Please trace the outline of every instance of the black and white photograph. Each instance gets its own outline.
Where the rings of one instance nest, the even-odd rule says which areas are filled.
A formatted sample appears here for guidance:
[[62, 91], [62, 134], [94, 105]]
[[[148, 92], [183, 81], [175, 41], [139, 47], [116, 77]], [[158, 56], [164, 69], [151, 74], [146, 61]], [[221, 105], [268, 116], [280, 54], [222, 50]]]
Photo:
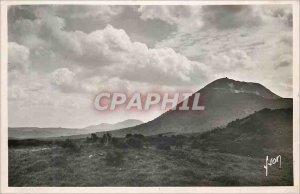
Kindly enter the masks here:
[[1, 53], [1, 151], [6, 150], [1, 159], [2, 180], [6, 179], [7, 187], [18, 188], [21, 193], [22, 188], [67, 187], [97, 187], [99, 192], [104, 187], [153, 188], [176, 187], [195, 188], [231, 188], [237, 191], [240, 187], [289, 188], [289, 193], [299, 193], [299, 44], [294, 42], [299, 39], [299, 24], [298, 1], [272, 1], [268, 3], [225, 3], [199, 3], [191, 1], [167, 3], [162, 2], [92, 2], [88, 3], [69, 1], [63, 3], [40, 1], [11, 3], [4, 1], [1, 5], [2, 9], [1, 30], [5, 50]]

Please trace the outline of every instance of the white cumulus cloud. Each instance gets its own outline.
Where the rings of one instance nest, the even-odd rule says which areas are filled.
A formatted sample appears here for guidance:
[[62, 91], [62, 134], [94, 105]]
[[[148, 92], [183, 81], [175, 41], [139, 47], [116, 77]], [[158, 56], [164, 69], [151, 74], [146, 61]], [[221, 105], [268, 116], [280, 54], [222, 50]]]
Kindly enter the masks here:
[[9, 71], [15, 70], [24, 72], [27, 71], [29, 63], [29, 60], [30, 50], [26, 47], [22, 45], [20, 45], [14, 42], [9, 42], [8, 45], [8, 67]]

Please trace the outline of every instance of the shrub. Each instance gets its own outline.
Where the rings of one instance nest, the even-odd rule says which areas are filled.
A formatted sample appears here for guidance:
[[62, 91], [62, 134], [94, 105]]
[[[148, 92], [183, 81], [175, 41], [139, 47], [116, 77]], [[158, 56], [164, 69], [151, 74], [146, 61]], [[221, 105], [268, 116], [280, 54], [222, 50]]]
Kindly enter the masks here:
[[125, 138], [129, 138], [133, 136], [131, 135], [133, 134], [129, 133], [127, 134], [126, 134]]
[[192, 149], [196, 149], [200, 147], [200, 143], [198, 141], [194, 139], [191, 144], [190, 146]]
[[69, 151], [77, 153], [80, 152], [80, 148], [77, 144], [73, 142], [69, 139], [67, 139], [62, 143], [61, 147], [68, 149]]
[[165, 150], [171, 150], [171, 148], [170, 144], [163, 142], [161, 142], [156, 145], [156, 149]]
[[102, 141], [104, 146], [106, 147], [111, 145], [112, 137], [110, 133], [107, 132], [103, 134]]
[[105, 161], [106, 159], [106, 165], [111, 166], [119, 166], [123, 164], [124, 162], [124, 157], [122, 153], [117, 151], [113, 151], [115, 152], [108, 152], [107, 151], [106, 156]]
[[92, 133], [91, 136], [91, 140], [95, 142], [96, 141], [98, 140], [98, 137], [96, 133]]
[[131, 138], [126, 139], [126, 143], [129, 147], [134, 148], [139, 148], [137, 149], [143, 148], [143, 142], [139, 139], [133, 137], [129, 137]]
[[149, 141], [145, 141], [143, 144], [143, 147], [148, 149], [150, 146], [150, 142]]
[[144, 135], [140, 134], [134, 134], [133, 137], [140, 139], [144, 139], [145, 138]]
[[127, 142], [126, 144], [123, 140], [115, 138], [112, 138], [112, 145], [117, 148], [128, 148]]
[[90, 137], [86, 137], [86, 142], [91, 142], [91, 138]]

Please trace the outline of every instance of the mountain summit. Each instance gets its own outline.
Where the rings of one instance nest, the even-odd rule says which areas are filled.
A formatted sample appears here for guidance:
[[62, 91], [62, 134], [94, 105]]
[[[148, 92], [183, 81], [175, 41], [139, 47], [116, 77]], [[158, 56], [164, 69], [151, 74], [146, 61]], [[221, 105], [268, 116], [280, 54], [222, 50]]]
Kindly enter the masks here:
[[[114, 134], [121, 137], [127, 133], [141, 133], [145, 135], [152, 135], [164, 133], [173, 133], [177, 134], [188, 133], [196, 133], [208, 131], [221, 126], [225, 126], [230, 122], [237, 119], [243, 118], [255, 112], [265, 108], [273, 109], [286, 108], [292, 107], [292, 99], [288, 98], [283, 98], [273, 93], [269, 89], [258, 83], [236, 81], [228, 78], [221, 78], [210, 83], [195, 93], [200, 93], [200, 97], [201, 105], [205, 106], [205, 110], [201, 111], [195, 111], [191, 110], [187, 111], [170, 110], [153, 120], [147, 123], [134, 127], [114, 131]], [[188, 104], [193, 101], [195, 94], [194, 94], [188, 99]], [[184, 102], [181, 102], [176, 106], [179, 107]]]
[[280, 97], [272, 92], [261, 84], [252, 82], [245, 82], [233, 80], [226, 77], [227, 78], [222, 78], [214, 81], [209, 84], [206, 86], [201, 90], [198, 92], [209, 90], [222, 90], [226, 92], [239, 93], [245, 93], [258, 95], [264, 98], [273, 99], [279, 99]]

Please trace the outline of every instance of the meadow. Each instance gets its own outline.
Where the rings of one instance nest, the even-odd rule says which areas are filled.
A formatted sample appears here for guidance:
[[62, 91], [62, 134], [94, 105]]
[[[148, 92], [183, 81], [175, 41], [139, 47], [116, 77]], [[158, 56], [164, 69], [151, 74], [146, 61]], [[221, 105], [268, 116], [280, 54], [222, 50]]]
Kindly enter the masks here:
[[[161, 135], [146, 137], [137, 134], [133, 135], [129, 134], [123, 138], [116, 138], [109, 136], [98, 137], [95, 133], [89, 138], [70, 140], [9, 140], [9, 186], [19, 187], [20, 186], [72, 186], [76, 187], [93, 186], [243, 186], [276, 185], [293, 185], [292, 158], [292, 152], [276, 150], [276, 154], [280, 153], [283, 157], [282, 167], [280, 170], [276, 165], [269, 167], [269, 175], [265, 177], [265, 170], [263, 166], [265, 163], [265, 156], [254, 156], [241, 155], [238, 153], [221, 152], [215, 147], [199, 147], [194, 145], [199, 137], [194, 135], [188, 136], [179, 135], [167, 136]], [[266, 150], [270, 156], [275, 155], [272, 150]], [[244, 153], [248, 151], [244, 149]]]

